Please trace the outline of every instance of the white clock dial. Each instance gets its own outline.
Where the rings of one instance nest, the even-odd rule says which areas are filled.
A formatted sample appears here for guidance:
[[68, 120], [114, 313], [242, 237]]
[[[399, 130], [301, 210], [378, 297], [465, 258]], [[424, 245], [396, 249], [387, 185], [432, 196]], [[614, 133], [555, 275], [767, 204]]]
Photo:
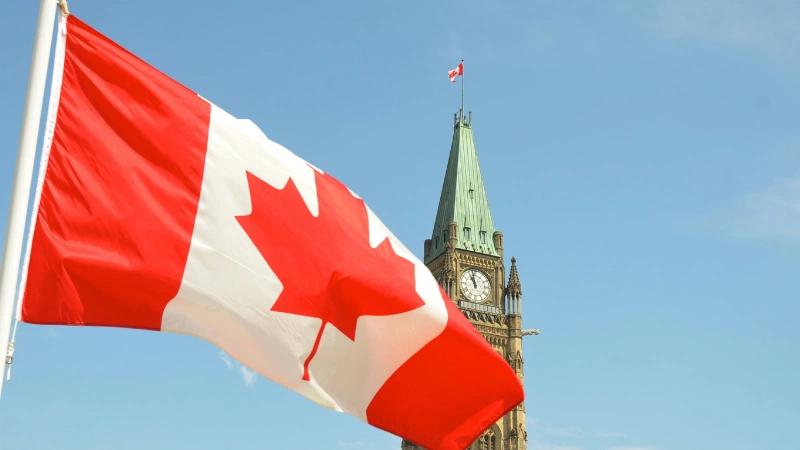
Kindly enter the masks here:
[[468, 269], [462, 273], [461, 280], [461, 292], [467, 300], [474, 302], [483, 302], [489, 297], [491, 290], [491, 284], [488, 277], [481, 271], [474, 269]]

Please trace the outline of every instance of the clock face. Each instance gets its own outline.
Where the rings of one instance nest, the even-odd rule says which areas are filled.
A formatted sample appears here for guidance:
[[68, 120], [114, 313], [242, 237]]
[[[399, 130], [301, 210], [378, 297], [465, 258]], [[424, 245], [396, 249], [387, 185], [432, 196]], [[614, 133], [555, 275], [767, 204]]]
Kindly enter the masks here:
[[461, 290], [466, 299], [473, 302], [483, 302], [489, 297], [491, 290], [491, 284], [487, 276], [482, 272], [475, 269], [468, 269], [461, 275]]

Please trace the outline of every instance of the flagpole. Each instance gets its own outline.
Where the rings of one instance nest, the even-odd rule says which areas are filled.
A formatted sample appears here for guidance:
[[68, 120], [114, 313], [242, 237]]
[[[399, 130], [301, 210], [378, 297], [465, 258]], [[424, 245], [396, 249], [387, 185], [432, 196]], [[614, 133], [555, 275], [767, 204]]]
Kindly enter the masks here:
[[[59, 3], [55, 0], [40, 0], [39, 10], [34, 40], [32, 57], [22, 121], [16, 166], [3, 253], [0, 265], [0, 352], [5, 352], [8, 347], [10, 330], [13, 319], [15, 291], [23, 245], [25, 225], [29, 201], [38, 136], [51, 48], [56, 10]], [[0, 376], [0, 395], [5, 376]], [[7, 366], [10, 361], [4, 357], [6, 363], [3, 367]]]
[[461, 62], [462, 72], [461, 76], [462, 76], [461, 80], [462, 78], [461, 101], [462, 99], [461, 108], [461, 119], [463, 122], [464, 116], [464, 69], [463, 65], [464, 61], [462, 58]]

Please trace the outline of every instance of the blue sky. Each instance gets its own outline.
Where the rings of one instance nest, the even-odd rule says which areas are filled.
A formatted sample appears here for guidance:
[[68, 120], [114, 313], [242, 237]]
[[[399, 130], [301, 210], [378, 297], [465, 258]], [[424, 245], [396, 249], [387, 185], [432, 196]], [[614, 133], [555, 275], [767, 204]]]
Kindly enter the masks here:
[[[524, 288], [524, 328], [541, 328], [542, 335], [525, 338], [525, 358], [529, 448], [539, 450], [795, 449], [800, 447], [799, 319], [800, 273], [800, 4], [786, 1], [669, 1], [390, 2], [120, 1], [71, 0], [70, 11], [147, 61], [239, 118], [251, 118], [271, 138], [344, 182], [362, 196], [388, 227], [419, 256], [431, 231], [461, 91], [446, 79], [446, 72], [465, 58], [467, 109], [473, 111], [475, 137], [495, 223], [504, 233], [507, 256], [516, 255]], [[13, 377], [0, 402], [2, 448], [121, 449], [195, 449], [270, 448], [380, 450], [400, 448], [398, 439], [348, 416], [323, 409], [226, 359], [212, 344], [184, 336], [126, 330], [20, 326]], [[13, 2], [5, 5], [0, 48], [0, 230], [4, 232], [38, 2]]]

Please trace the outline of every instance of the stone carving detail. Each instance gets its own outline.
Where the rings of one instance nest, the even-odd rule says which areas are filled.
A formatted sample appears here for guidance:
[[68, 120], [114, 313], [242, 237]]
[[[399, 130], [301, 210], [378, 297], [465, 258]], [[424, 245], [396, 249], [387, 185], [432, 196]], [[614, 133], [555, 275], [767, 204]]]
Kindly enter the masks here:
[[520, 352], [518, 350], [515, 354], [510, 354], [507, 360], [513, 369], [517, 371], [521, 372], [524, 364], [524, 361]]
[[482, 267], [488, 269], [493, 269], [498, 266], [499, 260], [495, 259], [491, 259], [474, 255], [463, 254], [459, 253], [458, 256], [458, 261], [462, 263], [472, 265], [478, 267]]
[[[481, 322], [487, 324], [491, 324], [497, 327], [501, 327], [505, 330], [507, 329], [507, 315], [492, 313], [461, 308], [462, 312], [466, 318], [473, 322]], [[507, 334], [506, 330], [501, 332]], [[476, 327], [480, 325], [480, 323], [476, 324], [476, 326]]]
[[456, 282], [456, 267], [453, 249], [447, 243], [443, 259], [441, 258], [442, 262], [441, 271], [438, 278], [439, 283], [450, 298], [455, 302]]
[[[525, 429], [523, 424], [518, 424], [516, 427], [512, 426], [511, 430], [510, 430], [508, 438], [511, 439], [515, 439], [521, 436], [523, 440], [527, 442], [527, 432]], [[519, 431], [517, 429], [518, 427]]]
[[507, 339], [501, 336], [489, 335], [484, 335], [484, 337], [490, 345], [499, 350], [503, 350], [502, 354], [507, 347]]

